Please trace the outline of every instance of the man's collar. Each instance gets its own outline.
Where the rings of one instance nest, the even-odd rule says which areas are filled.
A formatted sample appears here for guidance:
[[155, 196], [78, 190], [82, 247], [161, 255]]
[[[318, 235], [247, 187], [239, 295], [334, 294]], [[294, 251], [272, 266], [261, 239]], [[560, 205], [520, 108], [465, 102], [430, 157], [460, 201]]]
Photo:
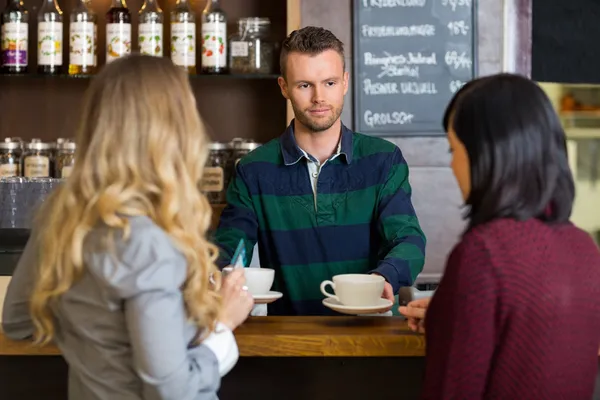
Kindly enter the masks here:
[[[284, 164], [287, 166], [295, 164], [303, 157], [305, 157], [305, 153], [298, 147], [294, 134], [294, 120], [292, 120], [290, 124], [280, 139], [280, 143]], [[339, 149], [339, 153], [345, 156], [346, 163], [350, 164], [352, 160], [353, 142], [353, 132], [343, 124], [341, 124], [341, 139]]]

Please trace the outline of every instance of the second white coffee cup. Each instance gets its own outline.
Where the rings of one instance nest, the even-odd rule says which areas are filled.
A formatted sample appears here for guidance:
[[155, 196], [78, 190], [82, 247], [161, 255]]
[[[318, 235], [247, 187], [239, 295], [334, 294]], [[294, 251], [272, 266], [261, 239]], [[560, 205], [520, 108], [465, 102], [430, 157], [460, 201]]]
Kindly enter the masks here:
[[251, 267], [247, 268], [244, 268], [244, 272], [246, 280], [246, 286], [248, 287], [248, 291], [253, 295], [262, 295], [267, 294], [270, 290], [273, 284], [274, 280], [274, 269]]

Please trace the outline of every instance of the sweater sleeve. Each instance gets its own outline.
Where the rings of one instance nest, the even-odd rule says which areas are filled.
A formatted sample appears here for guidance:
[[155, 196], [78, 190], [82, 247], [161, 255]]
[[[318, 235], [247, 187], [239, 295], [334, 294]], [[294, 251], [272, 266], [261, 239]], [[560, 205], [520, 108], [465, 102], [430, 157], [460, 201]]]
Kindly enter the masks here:
[[491, 366], [492, 357], [495, 350], [497, 301], [499, 294], [497, 282], [492, 265], [492, 260], [483, 240], [468, 232], [450, 256], [444, 275], [427, 311], [426, 322], [426, 368], [422, 393], [422, 399], [478, 399], [483, 398]]

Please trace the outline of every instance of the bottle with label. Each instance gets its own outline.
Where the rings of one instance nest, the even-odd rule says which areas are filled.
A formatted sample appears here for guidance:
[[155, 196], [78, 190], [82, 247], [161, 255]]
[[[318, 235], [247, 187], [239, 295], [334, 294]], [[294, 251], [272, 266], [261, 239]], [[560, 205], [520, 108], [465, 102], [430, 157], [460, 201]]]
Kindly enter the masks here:
[[43, 0], [42, 6], [38, 14], [38, 35], [37, 39], [38, 57], [38, 73], [52, 75], [58, 74], [62, 73], [63, 55], [63, 13], [56, 0]]
[[219, 0], [209, 0], [207, 3], [202, 15], [202, 26], [201, 30], [202, 34], [201, 42], [202, 48], [202, 55], [201, 59], [202, 73], [213, 74], [222, 74], [227, 72], [227, 20], [226, 15], [221, 8]]
[[185, 68], [189, 74], [196, 74], [196, 22], [195, 14], [187, 0], [177, 0], [175, 7], [171, 14], [171, 59], [175, 65]]
[[98, 64], [98, 28], [97, 17], [90, 5], [90, 0], [79, 0], [72, 13], [69, 26], [69, 75], [93, 75], [96, 71]]
[[112, 0], [111, 7], [106, 15], [106, 64], [118, 58], [122, 57], [131, 53], [131, 15], [127, 7], [125, 0]]
[[4, 73], [13, 74], [23, 74], [27, 72], [28, 60], [28, 31], [29, 13], [25, 7], [22, 0], [9, 0], [6, 7], [2, 13], [0, 18], [1, 30], [0, 44], [2, 69]]
[[95, 73], [97, 66], [97, 16], [91, 8], [88, 0], [79, 0], [70, 17], [69, 42], [69, 75], [91, 75]]
[[139, 18], [138, 41], [140, 53], [160, 57], [163, 55], [163, 11], [155, 0], [145, 0], [142, 7], [139, 12]]

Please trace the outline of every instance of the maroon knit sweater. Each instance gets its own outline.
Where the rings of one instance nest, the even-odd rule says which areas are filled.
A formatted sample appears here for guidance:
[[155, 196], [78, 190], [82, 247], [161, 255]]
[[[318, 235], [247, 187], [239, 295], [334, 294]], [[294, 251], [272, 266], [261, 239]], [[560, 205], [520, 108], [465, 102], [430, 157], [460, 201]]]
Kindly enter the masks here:
[[422, 394], [422, 399], [464, 399], [591, 400], [598, 363], [598, 350], [600, 346], [600, 252], [589, 235], [571, 224], [549, 225], [535, 219], [522, 222], [504, 219], [479, 226], [469, 231], [451, 253], [443, 278], [428, 308], [426, 322], [426, 369]]

